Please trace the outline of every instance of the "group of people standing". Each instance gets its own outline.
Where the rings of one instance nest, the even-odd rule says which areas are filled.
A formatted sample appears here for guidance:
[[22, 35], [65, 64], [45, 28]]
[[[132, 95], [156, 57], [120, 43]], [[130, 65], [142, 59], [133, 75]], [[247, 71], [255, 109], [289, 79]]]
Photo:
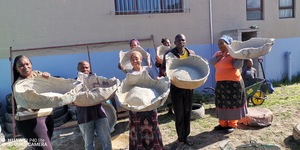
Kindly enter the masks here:
[[[52, 108], [34, 109], [27, 108], [21, 107], [17, 102], [16, 119], [16, 126], [19, 133], [29, 142], [32, 147], [37, 150], [52, 150], [51, 138], [52, 138], [54, 127], [54, 122], [52, 116]], [[77, 119], [80, 130], [83, 136], [84, 143], [87, 150], [91, 150], [95, 148], [95, 134], [99, 139], [104, 150], [111, 150], [112, 148], [110, 130], [108, 119], [102, 106], [100, 104], [86, 107], [77, 106]], [[14, 77], [13, 88], [14, 89], [17, 82], [21, 80], [33, 78], [36, 76], [41, 76], [48, 79], [51, 75], [47, 72], [33, 71], [32, 68], [32, 64], [31, 60], [27, 57], [23, 55], [19, 55], [14, 59], [13, 70]], [[91, 74], [90, 68], [90, 64], [86, 61], [80, 61], [77, 66], [77, 70], [85, 74]]]
[[[142, 112], [137, 112], [129, 111], [129, 128], [130, 132], [129, 143], [129, 149], [135, 150], [136, 149], [154, 149], [158, 150], [163, 149], [162, 135], [159, 129], [158, 123], [157, 110]], [[176, 143], [176, 147], [179, 148], [185, 145], [192, 146], [193, 142], [188, 139], [188, 135], [190, 134], [190, 120], [192, 107], [193, 95], [193, 90], [189, 89], [185, 89], [179, 88], [172, 84], [171, 83], [170, 91], [171, 99], [172, 103], [168, 103], [170, 111], [174, 110], [175, 118], [175, 123], [178, 139]], [[182, 59], [189, 57], [191, 55], [195, 55], [194, 51], [190, 50], [186, 47], [186, 37], [182, 34], [176, 35], [174, 43], [175, 47], [166, 52], [164, 59], [161, 61], [157, 61], [155, 66], [159, 68], [159, 77], [166, 76], [166, 57], [176, 57]], [[141, 53], [136, 51], [132, 51], [130, 55], [130, 60], [133, 70], [129, 72], [124, 71], [124, 68], [118, 67], [126, 73], [136, 72], [135, 73], [147, 70], [151, 77], [151, 69], [147, 66], [141, 66], [142, 57]], [[139, 42], [135, 39], [130, 42], [131, 48], [134, 48], [135, 46], [139, 46]], [[171, 44], [169, 39], [165, 38], [161, 42], [166, 46], [170, 46]], [[149, 126], [153, 129], [150, 133], [144, 126]], [[131, 44], [136, 43], [138, 44]]]
[[[216, 70], [215, 76], [216, 82], [215, 95], [216, 113], [220, 123], [213, 129], [218, 130], [224, 130], [229, 133], [234, 131], [237, 127], [237, 122], [247, 114], [247, 109], [244, 83], [241, 74], [240, 69], [243, 65], [244, 60], [236, 59], [230, 56], [226, 45], [231, 45], [232, 38], [228, 36], [222, 36], [218, 42], [219, 51], [214, 54], [210, 60], [210, 64], [214, 66]], [[154, 149], [156, 150], [163, 149], [163, 143], [158, 120], [157, 109], [151, 111], [139, 112], [129, 111], [129, 149]], [[95, 133], [101, 142], [102, 149], [108, 150], [112, 149], [110, 131], [106, 114], [100, 103], [99, 105], [84, 107], [77, 107], [77, 112], [78, 124], [84, 140], [86, 150], [95, 149]], [[170, 101], [168, 102], [169, 112], [175, 114], [175, 124], [177, 136], [176, 147], [180, 149], [183, 145], [191, 146], [195, 143], [188, 138], [190, 132], [190, 120], [192, 108], [194, 89], [184, 89], [177, 87], [171, 83], [170, 90]], [[152, 63], [148, 66], [142, 66], [141, 63], [143, 58], [141, 53], [137, 51], [132, 51], [129, 56], [130, 62], [132, 66], [132, 70], [125, 70], [119, 63], [118, 68], [127, 74], [131, 73], [136, 74], [147, 71], [152, 78], [155, 79], [163, 76], [167, 76], [166, 71], [166, 59], [173, 58], [184, 59], [192, 55], [196, 55], [194, 51], [186, 48], [186, 37], [182, 33], [175, 36], [174, 43], [175, 47], [166, 52], [162, 60], [156, 59], [155, 66], [159, 69], [159, 73], [158, 77], [154, 77], [151, 69]], [[47, 109], [48, 112], [42, 116], [22, 119], [16, 121], [18, 131], [27, 139], [43, 139], [47, 146], [34, 147], [37, 149], [52, 149], [51, 140], [54, 126], [51, 115], [52, 109]], [[31, 78], [38, 75], [49, 78], [50, 74], [46, 72], [32, 71], [32, 63], [26, 56], [20, 55], [15, 58], [13, 66], [14, 80], [14, 84], [20, 80]], [[87, 61], [79, 61], [77, 68], [78, 71], [86, 74], [91, 74], [90, 65]], [[37, 115], [42, 109], [35, 110], [19, 107], [17, 103], [17, 115], [32, 113]], [[130, 48], [132, 49], [141, 45], [137, 39], [130, 40]], [[169, 39], [163, 38], [161, 42], [166, 46], [172, 45]], [[35, 140], [27, 140], [31, 142]]]

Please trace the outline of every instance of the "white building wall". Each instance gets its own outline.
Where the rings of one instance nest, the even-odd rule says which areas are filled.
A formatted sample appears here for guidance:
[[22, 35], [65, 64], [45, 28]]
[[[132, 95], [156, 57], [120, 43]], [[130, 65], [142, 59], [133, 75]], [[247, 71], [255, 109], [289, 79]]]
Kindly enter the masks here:
[[[0, 1], [0, 65], [1, 69], [0, 76], [0, 101], [5, 101], [5, 95], [10, 92], [10, 65], [8, 60], [9, 52], [9, 47], [20, 49], [87, 43], [117, 41], [129, 40], [133, 38], [141, 39], [148, 38], [153, 34], [154, 40], [154, 44], [143, 47], [151, 49], [160, 44], [161, 37], [169, 37], [173, 42], [176, 34], [181, 33], [185, 34], [187, 37], [188, 46], [195, 50], [196, 53], [208, 59], [217, 50], [216, 43], [222, 32], [224, 31], [240, 29], [247, 29], [252, 25], [257, 25], [260, 27], [259, 32], [259, 37], [271, 37], [276, 39], [275, 44], [271, 52], [265, 56], [264, 67], [267, 79], [281, 79], [286, 72], [286, 59], [284, 55], [285, 51], [290, 51], [292, 59], [292, 73], [295, 74], [300, 71], [298, 46], [297, 45], [300, 41], [299, 19], [300, 13], [299, 9], [300, 3], [296, 3], [296, 18], [283, 19], [279, 19], [278, 14], [278, 0], [264, 0], [264, 20], [246, 21], [246, 1], [236, 0], [189, 0], [190, 12], [182, 13], [154, 14], [132, 15], [116, 15], [110, 12], [114, 10], [114, 0], [91, 0], [87, 1], [77, 0], [28, 0], [24, 1], [12, 0], [8, 1]], [[34, 68], [44, 71], [48, 71], [52, 74], [73, 78], [76, 72], [75, 66], [80, 59], [87, 59], [87, 54], [81, 54], [41, 57], [37, 58], [33, 57]], [[98, 67], [94, 70], [97, 74], [109, 77], [116, 76], [120, 78], [125, 77], [115, 68], [118, 61], [118, 50], [109, 48], [111, 49], [103, 49], [104, 53], [95, 53], [92, 57], [92, 62]], [[213, 66], [212, 71], [206, 86], [213, 86]], [[210, 14], [209, 5], [212, 1], [212, 14]], [[122, 49], [128, 49], [128, 43], [125, 43]], [[212, 18], [212, 24], [209, 23]], [[213, 41], [213, 45], [209, 44]]]

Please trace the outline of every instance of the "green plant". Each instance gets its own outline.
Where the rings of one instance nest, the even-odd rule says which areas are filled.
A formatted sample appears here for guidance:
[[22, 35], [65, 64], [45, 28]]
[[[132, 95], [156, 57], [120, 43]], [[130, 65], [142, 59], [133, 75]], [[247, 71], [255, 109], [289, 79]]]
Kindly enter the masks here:
[[300, 83], [300, 72], [298, 73], [297, 74], [292, 76], [291, 80], [289, 80], [287, 76], [283, 76], [282, 79], [278, 80], [271, 80], [272, 83], [274, 87], [280, 87], [288, 85], [291, 85], [295, 83]]
[[194, 90], [194, 94], [193, 99], [194, 103], [204, 104], [205, 103], [209, 103], [209, 102], [214, 95], [210, 93], [205, 90], [199, 91], [201, 90]]
[[7, 149], [10, 150], [18, 150], [18, 147], [14, 146], [8, 146]]

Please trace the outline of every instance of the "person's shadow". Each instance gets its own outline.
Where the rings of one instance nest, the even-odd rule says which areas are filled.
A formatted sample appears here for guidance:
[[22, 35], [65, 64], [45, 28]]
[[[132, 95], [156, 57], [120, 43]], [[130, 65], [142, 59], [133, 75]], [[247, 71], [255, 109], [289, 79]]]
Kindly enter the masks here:
[[171, 122], [173, 120], [175, 120], [175, 118], [174, 114], [170, 114], [167, 113], [163, 114], [162, 114], [158, 116], [158, 120], [160, 125], [163, 124]]
[[[228, 141], [229, 138], [230, 137], [223, 132], [221, 131], [210, 130], [212, 131], [202, 132], [197, 135], [193, 136], [189, 136], [189, 140], [194, 142], [193, 146], [189, 147], [185, 145], [183, 148], [184, 149], [201, 149], [208, 146], [218, 142], [223, 141], [225, 142], [224, 145], [226, 145], [226, 141]], [[164, 146], [164, 149], [167, 150], [174, 150], [177, 148], [176, 145], [177, 142], [175, 141], [173, 142], [168, 144]]]
[[129, 126], [129, 122], [127, 119], [125, 122], [125, 120], [121, 122], [119, 122], [117, 123], [114, 128], [115, 128], [114, 132], [111, 133], [111, 135], [112, 137], [123, 133], [129, 130], [128, 124]]

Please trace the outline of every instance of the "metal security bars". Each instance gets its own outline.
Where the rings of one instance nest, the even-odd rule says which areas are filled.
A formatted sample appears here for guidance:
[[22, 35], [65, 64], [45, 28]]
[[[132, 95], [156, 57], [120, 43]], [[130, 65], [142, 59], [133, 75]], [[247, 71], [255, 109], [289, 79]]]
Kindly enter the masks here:
[[115, 9], [114, 13], [117, 15], [122, 15], [141, 14], [161, 13], [175, 13], [188, 12], [190, 11], [189, 4], [189, 0], [115, 0]]

